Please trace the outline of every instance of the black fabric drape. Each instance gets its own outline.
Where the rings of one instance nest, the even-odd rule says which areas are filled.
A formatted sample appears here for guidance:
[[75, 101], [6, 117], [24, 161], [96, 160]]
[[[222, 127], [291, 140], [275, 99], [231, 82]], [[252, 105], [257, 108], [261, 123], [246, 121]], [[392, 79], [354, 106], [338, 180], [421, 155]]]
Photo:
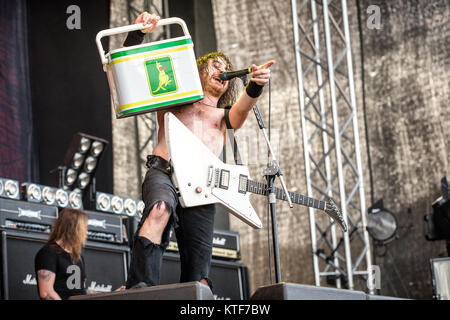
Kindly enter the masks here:
[[30, 181], [38, 181], [38, 158], [33, 125], [28, 55], [27, 32], [27, 23], [26, 0], [0, 0], [0, 177], [16, 179], [21, 182]]

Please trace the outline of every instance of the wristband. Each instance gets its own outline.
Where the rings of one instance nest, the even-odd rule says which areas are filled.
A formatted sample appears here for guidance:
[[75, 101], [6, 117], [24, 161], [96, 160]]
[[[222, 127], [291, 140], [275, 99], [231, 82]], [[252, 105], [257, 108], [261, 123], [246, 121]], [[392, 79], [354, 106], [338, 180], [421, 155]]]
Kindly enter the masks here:
[[127, 37], [123, 45], [127, 47], [128, 46], [138, 45], [142, 43], [145, 35], [146, 34], [140, 31], [141, 30], [137, 30], [135, 31], [129, 32]]
[[258, 97], [262, 94], [263, 88], [263, 86], [259, 85], [256, 83], [252, 81], [250, 81], [246, 88], [246, 94], [252, 98], [256, 98]]

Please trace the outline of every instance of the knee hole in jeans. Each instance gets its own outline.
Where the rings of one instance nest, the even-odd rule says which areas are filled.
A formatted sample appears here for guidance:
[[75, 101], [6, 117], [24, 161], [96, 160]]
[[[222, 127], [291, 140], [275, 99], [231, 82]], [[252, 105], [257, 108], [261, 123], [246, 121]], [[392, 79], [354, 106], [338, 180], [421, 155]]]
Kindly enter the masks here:
[[168, 210], [168, 206], [166, 205], [165, 201], [157, 201], [150, 210], [149, 215], [151, 219], [160, 220], [162, 220], [165, 216], [165, 214], [169, 213], [170, 215], [170, 210]]

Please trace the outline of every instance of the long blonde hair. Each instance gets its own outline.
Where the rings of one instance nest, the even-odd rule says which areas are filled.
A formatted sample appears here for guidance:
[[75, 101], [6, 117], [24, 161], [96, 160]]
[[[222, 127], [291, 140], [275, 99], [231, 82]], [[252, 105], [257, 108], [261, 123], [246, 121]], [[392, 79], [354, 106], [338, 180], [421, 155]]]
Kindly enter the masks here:
[[88, 222], [88, 216], [84, 211], [68, 208], [64, 208], [59, 214], [59, 216], [52, 228], [47, 244], [52, 244], [59, 241], [63, 247], [71, 250], [70, 254], [72, 263], [77, 263], [81, 257], [81, 253], [86, 241], [85, 232]]

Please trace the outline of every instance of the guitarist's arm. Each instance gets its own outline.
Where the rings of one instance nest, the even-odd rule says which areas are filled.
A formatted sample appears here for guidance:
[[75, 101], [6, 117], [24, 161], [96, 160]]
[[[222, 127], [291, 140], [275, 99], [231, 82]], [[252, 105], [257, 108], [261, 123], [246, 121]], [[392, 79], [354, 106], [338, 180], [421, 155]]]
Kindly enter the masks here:
[[241, 128], [245, 121], [250, 111], [256, 103], [259, 97], [262, 92], [262, 88], [269, 82], [270, 74], [270, 66], [276, 62], [272, 60], [260, 66], [252, 65], [252, 72], [250, 75], [251, 77], [249, 83], [237, 101], [235, 102], [230, 110], [229, 115], [230, 124], [235, 130]]

